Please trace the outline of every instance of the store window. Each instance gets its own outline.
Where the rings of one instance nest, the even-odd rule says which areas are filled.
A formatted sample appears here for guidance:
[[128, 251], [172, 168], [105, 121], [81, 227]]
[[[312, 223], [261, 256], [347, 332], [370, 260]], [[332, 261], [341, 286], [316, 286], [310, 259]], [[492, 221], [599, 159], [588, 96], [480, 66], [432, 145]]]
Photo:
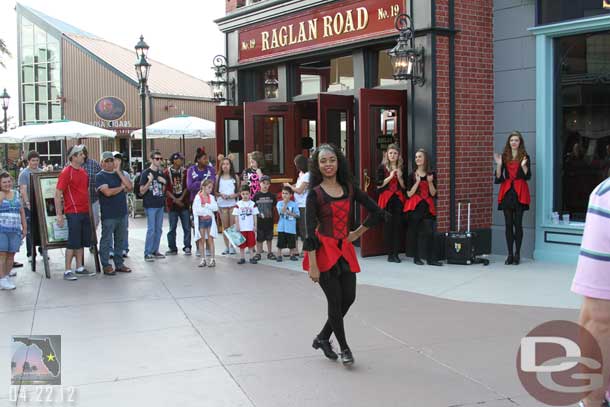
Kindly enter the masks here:
[[28, 143], [28, 151], [35, 150], [40, 154], [40, 159], [41, 165], [45, 164], [46, 165], [50, 164], [54, 165], [63, 166], [62, 141], [50, 141], [48, 142]]
[[538, 0], [537, 5], [538, 24], [541, 25], [574, 19], [590, 17], [602, 14], [606, 14], [610, 13], [610, 6], [608, 0]]
[[298, 78], [297, 85], [297, 95], [303, 95], [316, 94], [322, 92], [334, 92], [354, 89], [354, 79], [353, 60], [351, 55], [347, 56], [317, 61], [308, 62], [300, 64], [297, 69], [297, 74]]
[[610, 43], [610, 31], [558, 38], [555, 42], [555, 55], [558, 74], [557, 89], [555, 151], [556, 156], [555, 193], [555, 210], [561, 213], [569, 213], [572, 220], [585, 221], [588, 198], [592, 190], [603, 180], [610, 175], [610, 110]]
[[284, 118], [275, 116], [254, 116], [254, 150], [262, 152], [264, 162], [262, 166], [263, 173], [271, 175], [284, 175]]
[[378, 51], [377, 66], [377, 86], [381, 86], [394, 85], [400, 84], [400, 81], [394, 79], [393, 74], [393, 68], [390, 57], [388, 54], [389, 49], [385, 50]]
[[20, 63], [22, 87], [22, 118], [23, 124], [45, 123], [62, 119], [61, 104], [59, 100], [61, 92], [61, 70], [59, 54], [60, 44], [59, 40], [25, 18], [21, 16], [21, 59]]

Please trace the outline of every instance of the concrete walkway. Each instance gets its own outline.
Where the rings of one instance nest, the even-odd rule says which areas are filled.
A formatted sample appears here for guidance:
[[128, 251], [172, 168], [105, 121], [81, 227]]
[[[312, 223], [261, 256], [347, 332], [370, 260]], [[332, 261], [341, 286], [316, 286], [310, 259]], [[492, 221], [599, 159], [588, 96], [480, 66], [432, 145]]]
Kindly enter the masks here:
[[63, 406], [255, 406], [260, 407], [323, 406], [477, 406], [482, 407], [541, 406], [527, 395], [516, 375], [515, 362], [520, 339], [539, 323], [555, 319], [576, 320], [579, 298], [570, 294], [571, 268], [527, 263], [511, 269], [496, 261], [486, 268], [482, 266], [437, 268], [387, 263], [383, 258], [363, 259], [357, 299], [346, 320], [346, 332], [357, 363], [349, 369], [328, 360], [311, 348], [311, 341], [324, 322], [326, 310], [324, 295], [293, 262], [262, 262], [257, 265], [237, 266], [235, 257], [218, 256], [216, 269], [196, 268], [198, 258], [180, 255], [151, 263], [142, 261], [145, 221], [137, 218], [130, 226], [131, 258], [126, 262], [135, 272], [111, 277], [100, 275], [71, 282], [61, 280], [62, 251], [52, 251], [53, 279], [44, 279], [42, 271], [33, 274], [27, 265], [18, 271], [16, 291], [0, 292], [1, 330], [5, 342], [0, 344], [0, 359], [7, 364], [0, 374], [0, 405], [41, 405], [30, 401], [11, 402], [10, 373], [10, 335], [62, 334], [62, 388], [75, 388], [74, 402], [54, 403]]

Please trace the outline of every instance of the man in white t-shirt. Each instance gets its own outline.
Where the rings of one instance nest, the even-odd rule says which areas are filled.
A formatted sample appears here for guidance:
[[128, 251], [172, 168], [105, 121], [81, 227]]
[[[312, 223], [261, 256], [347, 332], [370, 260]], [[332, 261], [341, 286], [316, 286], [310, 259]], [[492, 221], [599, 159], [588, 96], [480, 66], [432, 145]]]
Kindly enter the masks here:
[[[309, 191], [310, 175], [308, 171], [309, 163], [309, 159], [300, 154], [295, 157], [294, 162], [299, 174], [296, 184], [292, 185], [286, 182], [284, 185], [290, 187], [294, 193], [294, 201], [298, 205], [300, 214], [297, 225], [297, 235], [300, 236], [302, 241], [304, 241], [306, 232], [305, 219], [305, 209], [308, 192]], [[298, 249], [298, 243], [297, 245], [297, 251]]]

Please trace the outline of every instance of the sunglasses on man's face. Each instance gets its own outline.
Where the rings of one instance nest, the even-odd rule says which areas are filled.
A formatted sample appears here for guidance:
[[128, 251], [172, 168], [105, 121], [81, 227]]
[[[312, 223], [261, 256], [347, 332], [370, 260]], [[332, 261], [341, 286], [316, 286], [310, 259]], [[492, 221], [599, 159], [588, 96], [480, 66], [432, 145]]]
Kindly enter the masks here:
[[158, 161], [158, 160], [162, 160], [162, 157], [154, 157], [153, 160]]
[[113, 157], [112, 159], [108, 159], [104, 160], [104, 162], [109, 163], [110, 162], [114, 162], [114, 161]]

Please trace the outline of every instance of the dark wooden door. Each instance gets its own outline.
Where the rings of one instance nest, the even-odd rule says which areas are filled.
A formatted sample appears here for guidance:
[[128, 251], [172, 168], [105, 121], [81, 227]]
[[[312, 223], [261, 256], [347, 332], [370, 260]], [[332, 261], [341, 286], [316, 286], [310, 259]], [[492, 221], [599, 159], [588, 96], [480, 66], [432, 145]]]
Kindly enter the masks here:
[[[354, 163], [354, 150], [353, 146], [354, 128], [354, 96], [334, 95], [321, 92], [318, 96], [318, 144], [331, 143], [339, 147], [346, 156], [350, 163]], [[354, 171], [355, 167], [350, 169]]]
[[[406, 150], [407, 140], [407, 91], [372, 89], [361, 89], [359, 104], [359, 138], [360, 144], [359, 159], [359, 167], [356, 175], [361, 187], [373, 200], [377, 201], [378, 196], [376, 184], [376, 171], [382, 161], [384, 152], [390, 142], [397, 142], [401, 147], [401, 152], [406, 164], [408, 155]], [[385, 254], [386, 250], [383, 237], [383, 225], [374, 228], [366, 233], [360, 240], [361, 253], [362, 257]], [[369, 215], [363, 207], [360, 212], [361, 222]]]
[[270, 176], [273, 184], [280, 184], [284, 182], [294, 182], [296, 171], [293, 161], [295, 156], [300, 152], [299, 148], [301, 141], [301, 136], [296, 122], [295, 103], [245, 102], [244, 107], [244, 140], [245, 150], [244, 165], [248, 167], [247, 154], [253, 151], [259, 151], [263, 154], [264, 160], [263, 173]]
[[217, 154], [222, 154], [226, 156], [231, 153], [234, 158], [233, 164], [237, 172], [243, 171], [244, 141], [243, 116], [243, 108], [240, 106], [216, 106], [216, 148]]

